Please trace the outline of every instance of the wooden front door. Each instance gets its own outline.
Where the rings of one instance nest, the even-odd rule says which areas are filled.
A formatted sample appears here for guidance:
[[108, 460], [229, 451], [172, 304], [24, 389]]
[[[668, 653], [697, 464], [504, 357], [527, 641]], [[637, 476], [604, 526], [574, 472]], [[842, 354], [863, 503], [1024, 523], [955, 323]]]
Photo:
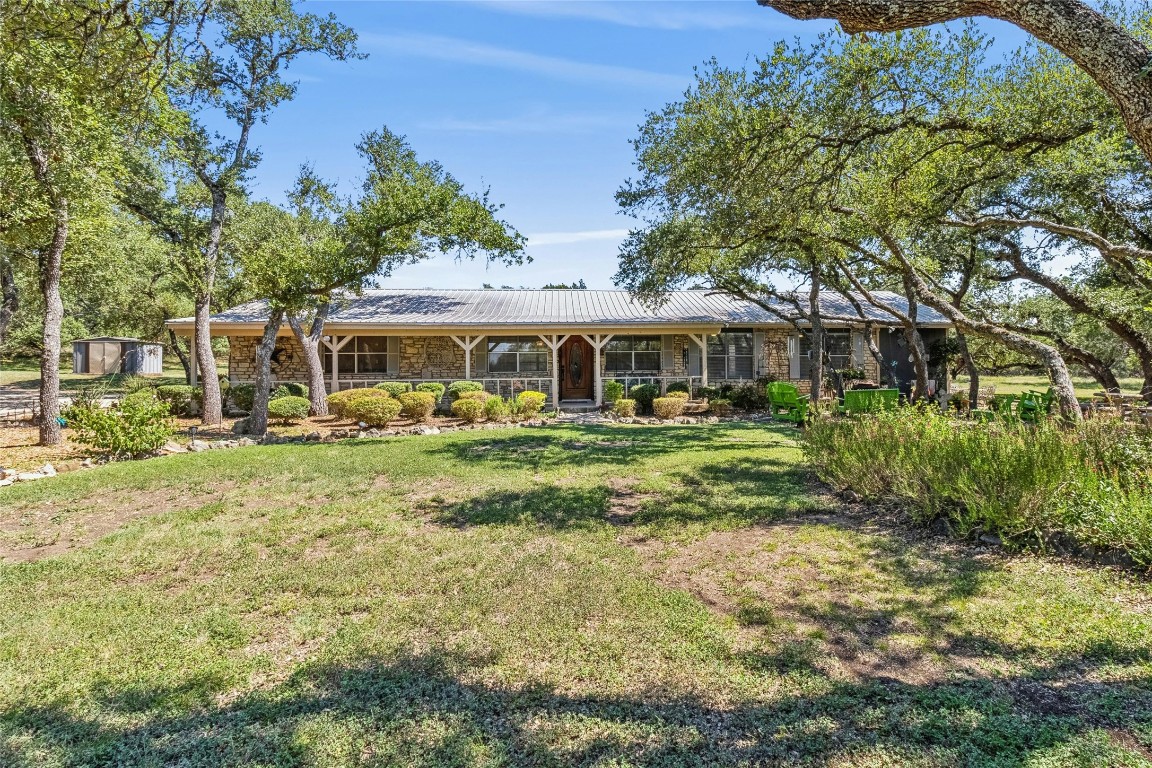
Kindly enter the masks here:
[[560, 392], [561, 400], [586, 400], [592, 398], [593, 386], [593, 370], [594, 360], [591, 346], [582, 336], [574, 335], [563, 344], [560, 351]]

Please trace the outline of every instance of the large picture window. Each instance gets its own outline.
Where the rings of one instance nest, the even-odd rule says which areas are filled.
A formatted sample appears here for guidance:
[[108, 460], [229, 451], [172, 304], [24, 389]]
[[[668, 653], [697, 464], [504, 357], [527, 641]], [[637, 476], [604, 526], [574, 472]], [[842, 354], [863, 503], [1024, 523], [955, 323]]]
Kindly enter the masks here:
[[[346, 343], [339, 351], [339, 374], [343, 376], [386, 375], [398, 372], [399, 354], [399, 337], [375, 336], [357, 336]], [[331, 375], [333, 351], [326, 349], [323, 356], [325, 373]]]
[[487, 342], [488, 352], [488, 371], [495, 373], [540, 373], [548, 371], [549, 349], [539, 337], [490, 337]]
[[[852, 350], [851, 331], [846, 329], [839, 329], [829, 330], [824, 331], [825, 341], [825, 346], [831, 365], [838, 370], [850, 367], [852, 360]], [[801, 334], [799, 350], [800, 378], [809, 378], [814, 354], [810, 334]]]
[[753, 379], [755, 367], [755, 354], [752, 331], [732, 330], [708, 337], [707, 348], [708, 373], [709, 379]]
[[663, 346], [661, 336], [616, 336], [609, 341], [605, 348], [605, 364], [607, 372], [657, 371], [661, 370], [661, 359]]

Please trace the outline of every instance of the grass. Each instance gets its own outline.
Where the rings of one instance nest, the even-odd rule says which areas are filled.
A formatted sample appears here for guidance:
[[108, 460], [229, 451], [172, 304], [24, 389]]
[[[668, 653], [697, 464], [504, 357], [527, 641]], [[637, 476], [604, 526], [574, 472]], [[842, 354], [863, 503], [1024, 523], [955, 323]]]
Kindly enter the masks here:
[[[21, 359], [0, 361], [0, 386], [22, 391], [34, 392], [38, 390], [40, 378], [39, 369], [39, 360]], [[78, 374], [71, 373], [71, 362], [66, 360], [61, 364], [61, 391], [66, 394], [85, 387], [95, 387], [110, 393], [122, 392], [121, 385], [126, 376], [121, 374], [102, 375]], [[151, 381], [160, 384], [181, 384], [186, 383], [183, 370], [174, 359], [165, 362], [164, 370], [161, 375], [146, 377]], [[226, 366], [220, 369], [220, 373], [226, 373]]]
[[1152, 595], [1147, 582], [1110, 570], [1033, 557], [1008, 558], [906, 533], [900, 525], [833, 506], [807, 480], [792, 428], [728, 424], [696, 427], [550, 427], [331, 444], [271, 446], [113, 465], [3, 490], [0, 530], [0, 760], [3, 766], [543, 765], [1152, 766]]
[[[997, 376], [981, 375], [980, 380], [981, 387], [994, 385], [998, 394], [1018, 394], [1028, 391], [1045, 391], [1051, 384], [1046, 376], [1021, 376], [1013, 375]], [[1094, 379], [1084, 376], [1075, 376], [1073, 382], [1077, 398], [1090, 400], [1095, 392], [1101, 391], [1101, 387]], [[1141, 391], [1142, 379], [1132, 377], [1118, 379], [1123, 392], [1137, 394]], [[966, 392], [969, 385], [969, 377], [959, 375], [951, 388], [955, 391]]]

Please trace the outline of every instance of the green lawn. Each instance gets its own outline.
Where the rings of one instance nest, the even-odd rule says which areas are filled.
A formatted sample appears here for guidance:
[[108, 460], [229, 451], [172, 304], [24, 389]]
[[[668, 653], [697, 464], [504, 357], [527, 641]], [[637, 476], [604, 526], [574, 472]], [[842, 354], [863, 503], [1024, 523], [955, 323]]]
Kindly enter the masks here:
[[903, 530], [897, 521], [837, 506], [809, 483], [790, 427], [723, 424], [697, 427], [549, 427], [222, 451], [113, 465], [0, 490], [0, 743], [0, 766], [493, 766], [497, 765], [1152, 766], [1152, 589], [1146, 580], [1107, 569], [1029, 556], [1006, 556]]
[[[39, 360], [18, 359], [0, 361], [0, 386], [33, 392], [39, 388]], [[112, 393], [121, 391], [121, 384], [125, 377], [118, 374], [100, 376], [71, 373], [71, 360], [64, 360], [61, 365], [61, 390], [66, 393], [85, 387], [92, 387]], [[147, 378], [160, 384], [181, 384], [186, 383], [184, 372], [176, 359], [166, 360], [162, 375], [151, 376]], [[226, 368], [222, 368], [220, 373], [226, 373]]]
[[[1018, 394], [1028, 390], [1044, 391], [1051, 385], [1046, 376], [1019, 376], [1015, 375], [999, 376], [981, 375], [980, 380], [981, 386], [995, 385], [997, 394]], [[1084, 376], [1075, 376], [1073, 382], [1077, 397], [1083, 399], [1091, 399], [1093, 393], [1101, 391], [1101, 387], [1094, 379]], [[1123, 392], [1136, 393], [1141, 392], [1142, 378], [1120, 378], [1119, 382]], [[959, 376], [952, 387], [957, 391], [966, 391], [970, 380], [965, 376]]]

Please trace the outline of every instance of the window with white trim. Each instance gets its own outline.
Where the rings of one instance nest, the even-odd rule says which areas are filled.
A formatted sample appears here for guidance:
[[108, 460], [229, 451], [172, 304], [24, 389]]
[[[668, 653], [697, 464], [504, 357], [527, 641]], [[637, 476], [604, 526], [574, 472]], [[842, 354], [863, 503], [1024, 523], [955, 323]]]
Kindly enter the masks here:
[[755, 353], [753, 341], [753, 334], [751, 330], [730, 330], [708, 337], [707, 346], [708, 375], [710, 379], [718, 380], [725, 379], [753, 379], [755, 366]]
[[540, 338], [532, 336], [517, 336], [515, 337], [491, 337], [487, 338], [488, 364], [488, 371], [494, 373], [540, 373], [547, 372], [549, 368], [549, 348]]
[[[339, 351], [339, 374], [347, 376], [383, 375], [394, 374], [398, 371], [399, 357], [399, 337], [379, 336], [357, 336], [348, 341]], [[331, 374], [333, 354], [330, 349], [325, 349], [323, 355], [325, 374]]]
[[[852, 346], [851, 331], [847, 329], [824, 329], [824, 342], [830, 363], [835, 369], [840, 370], [851, 367], [852, 361]], [[810, 334], [803, 332], [800, 336], [799, 347], [800, 379], [809, 378], [813, 356], [813, 349]]]
[[663, 345], [662, 337], [658, 335], [652, 336], [623, 335], [613, 337], [605, 346], [605, 364], [607, 372], [660, 371]]

